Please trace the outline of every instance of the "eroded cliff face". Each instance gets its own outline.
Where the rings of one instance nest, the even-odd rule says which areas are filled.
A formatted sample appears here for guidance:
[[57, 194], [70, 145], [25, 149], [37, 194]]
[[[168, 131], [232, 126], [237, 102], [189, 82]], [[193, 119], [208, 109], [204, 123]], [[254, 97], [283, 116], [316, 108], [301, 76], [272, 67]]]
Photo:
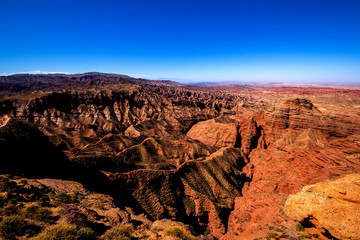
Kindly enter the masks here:
[[299, 89], [260, 89], [243, 88], [226, 90], [186, 88], [182, 86], [121, 84], [97, 89], [91, 89], [50, 92], [39, 98], [2, 100], [0, 113], [15, 118], [19, 118], [35, 124], [72, 162], [103, 175], [110, 182], [112, 194], [119, 204], [132, 207], [137, 213], [145, 213], [150, 220], [169, 218], [187, 223], [193, 226], [198, 233], [208, 231], [217, 238], [232, 239], [242, 239], [260, 236], [267, 232], [267, 227], [281, 225], [287, 228], [294, 228], [295, 222], [287, 217], [281, 209], [288, 194], [298, 192], [303, 186], [360, 171], [360, 124], [356, 107], [360, 106], [360, 94], [356, 91], [351, 91], [331, 102], [334, 92], [326, 89], [317, 92], [317, 97]]
[[294, 230], [294, 223], [284, 215], [282, 208], [287, 195], [298, 191], [304, 186], [329, 179], [333, 179], [350, 173], [359, 172], [360, 164], [358, 153], [360, 149], [360, 131], [355, 119], [352, 124], [332, 117], [320, 112], [312, 103], [304, 99], [293, 99], [285, 101], [283, 105], [274, 111], [258, 115], [258, 125], [263, 129], [266, 148], [258, 147], [249, 154], [250, 163], [243, 170], [246, 174], [252, 176], [252, 181], [243, 188], [243, 197], [236, 198], [234, 210], [230, 215], [227, 234], [225, 238], [242, 239], [248, 236], [262, 236], [256, 233], [269, 231], [275, 226], [283, 226]]
[[214, 236], [221, 237], [226, 231], [227, 219], [234, 202], [235, 198], [241, 196], [241, 191], [243, 184], [249, 180], [245, 174], [241, 171], [248, 161], [240, 149], [232, 148], [222, 148], [204, 159], [191, 160], [187, 161], [174, 170], [147, 170], [140, 169], [125, 173], [120, 173], [108, 174], [108, 176], [117, 186], [128, 189], [146, 213], [147, 213], [154, 219], [168, 218], [180, 220], [189, 223], [197, 230], [206, 230], [211, 231]]

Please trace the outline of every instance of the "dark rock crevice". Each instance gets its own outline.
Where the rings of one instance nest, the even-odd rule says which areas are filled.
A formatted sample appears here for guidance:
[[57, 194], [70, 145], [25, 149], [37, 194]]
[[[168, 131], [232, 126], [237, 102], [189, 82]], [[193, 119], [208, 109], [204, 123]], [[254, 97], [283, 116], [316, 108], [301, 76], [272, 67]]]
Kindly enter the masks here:
[[[306, 229], [307, 228], [311, 229], [315, 229], [317, 228], [312, 222], [317, 220], [312, 218], [313, 217], [308, 217], [301, 221], [300, 220], [300, 224]], [[327, 230], [323, 228], [324, 229], [319, 230], [318, 232], [319, 232], [327, 239], [335, 240], [339, 240], [339, 239], [335, 237]], [[320, 236], [314, 236], [318, 238]]]

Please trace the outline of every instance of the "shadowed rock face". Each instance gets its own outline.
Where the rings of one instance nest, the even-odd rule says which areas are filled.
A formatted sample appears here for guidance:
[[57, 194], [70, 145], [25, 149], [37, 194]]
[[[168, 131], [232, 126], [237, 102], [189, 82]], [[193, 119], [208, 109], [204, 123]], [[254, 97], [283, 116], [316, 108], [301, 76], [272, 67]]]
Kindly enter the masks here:
[[[88, 176], [95, 175], [105, 179], [102, 183], [107, 186], [106, 190], [120, 205], [132, 207], [136, 213], [145, 213], [150, 220], [169, 218], [191, 224], [198, 233], [209, 231], [217, 238], [232, 239], [243, 239], [249, 236], [257, 237], [267, 231], [266, 226], [282, 225], [293, 229], [295, 223], [280, 211], [288, 195], [299, 191], [304, 186], [360, 171], [360, 123], [359, 119], [360, 93], [356, 91], [340, 92], [345, 95], [341, 98], [335, 90], [323, 89], [231, 87], [212, 88], [188, 87], [167, 82], [156, 82], [146, 81], [130, 79], [120, 85], [110, 75], [102, 79], [98, 75], [96, 88], [92, 88], [87, 78], [75, 78], [71, 88], [49, 88], [37, 97], [23, 93], [9, 97], [0, 101], [0, 113], [15, 119], [21, 119], [37, 126], [42, 132], [42, 143], [27, 141], [25, 145], [48, 146], [68, 164], [75, 164], [78, 168], [87, 169]], [[53, 165], [45, 157], [36, 164], [50, 169]], [[75, 85], [85, 89], [72, 89]], [[30, 174], [24, 170], [18, 173]], [[31, 85], [32, 80], [24, 82]]]
[[226, 231], [227, 218], [235, 198], [241, 196], [241, 191], [243, 184], [249, 180], [246, 175], [241, 172], [247, 161], [240, 149], [232, 148], [223, 148], [212, 154], [204, 160], [195, 160], [187, 161], [176, 169], [172, 170], [137, 170], [125, 173], [108, 174], [108, 177], [119, 187], [125, 187], [133, 192], [133, 195], [146, 213], [150, 215], [153, 219], [172, 218], [191, 223], [198, 230], [207, 228], [216, 236], [222, 236]]
[[[42, 174], [44, 177], [48, 174], [56, 175], [56, 173], [49, 173], [49, 171], [55, 170], [54, 166], [58, 167], [60, 172], [64, 172], [67, 167], [71, 166], [64, 153], [57, 149], [49, 142], [47, 137], [34, 126], [22, 121], [6, 117], [2, 119], [3, 124], [0, 128], [0, 150], [2, 155], [1, 162], [1, 169], [2, 173], [8, 173], [13, 174], [26, 172], [27, 175], [34, 176]], [[36, 161], [37, 167], [33, 167], [34, 161]]]

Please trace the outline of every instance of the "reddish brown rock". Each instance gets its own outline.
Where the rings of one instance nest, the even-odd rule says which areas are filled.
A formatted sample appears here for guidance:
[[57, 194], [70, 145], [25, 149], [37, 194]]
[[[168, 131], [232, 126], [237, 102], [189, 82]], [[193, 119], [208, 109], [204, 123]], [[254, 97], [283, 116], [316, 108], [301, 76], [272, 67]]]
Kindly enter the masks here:
[[[252, 181], [244, 187], [243, 196], [236, 199], [234, 211], [230, 214], [227, 237], [241, 239], [247, 236], [259, 237], [264, 236], [267, 230], [266, 225], [276, 226], [281, 225], [293, 228], [294, 224], [289, 221], [281, 210], [287, 195], [298, 191], [304, 186], [329, 179], [333, 179], [346, 174], [360, 171], [359, 158], [356, 152], [360, 150], [359, 137], [356, 124], [346, 125], [342, 128], [337, 128], [340, 122], [334, 123], [330, 117], [321, 114], [307, 101], [297, 100], [286, 101], [279, 111], [257, 115], [258, 124], [263, 128], [264, 139], [266, 139], [267, 148], [257, 148], [249, 154], [250, 163], [243, 170], [248, 176], [252, 176]], [[338, 137], [346, 134], [351, 136], [345, 137]], [[352, 131], [348, 127], [352, 126]]]
[[193, 139], [199, 140], [201, 142], [205, 144], [213, 146], [224, 147], [228, 146], [233, 147], [237, 145], [238, 131], [239, 123], [231, 118], [224, 119], [223, 117], [219, 119], [213, 119], [205, 121], [200, 122], [195, 125], [188, 131], [187, 136]]
[[266, 144], [263, 138], [264, 133], [261, 126], [259, 127], [256, 122], [252, 116], [244, 115], [234, 115], [230, 117], [225, 117], [223, 116], [218, 118], [200, 122], [196, 124], [191, 128], [187, 134], [188, 137], [195, 139], [207, 145], [222, 147], [226, 146], [233, 147], [238, 147], [242, 149], [245, 153], [249, 153], [253, 149], [258, 147], [262, 148], [266, 148]]

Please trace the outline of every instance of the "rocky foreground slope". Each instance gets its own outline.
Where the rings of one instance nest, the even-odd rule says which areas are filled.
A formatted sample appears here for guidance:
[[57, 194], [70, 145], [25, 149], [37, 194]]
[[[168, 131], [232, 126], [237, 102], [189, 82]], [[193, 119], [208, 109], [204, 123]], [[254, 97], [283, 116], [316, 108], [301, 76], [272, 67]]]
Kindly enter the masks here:
[[360, 223], [360, 174], [351, 174], [343, 178], [330, 182], [322, 182], [304, 187], [299, 193], [289, 196], [286, 201], [284, 209], [285, 213], [294, 219], [304, 223], [310, 233], [320, 236], [324, 235], [330, 238], [345, 239], [360, 239], [359, 225]]
[[[53, 177], [79, 181], [89, 188], [113, 196], [116, 205], [130, 208], [137, 214], [144, 214], [150, 222], [160, 219], [170, 219], [183, 222], [192, 226], [195, 233], [226, 239], [242, 239], [268, 236], [275, 227], [284, 238], [295, 238], [300, 236], [294, 231], [296, 222], [284, 213], [283, 206], [288, 195], [300, 191], [302, 187], [321, 181], [331, 180], [352, 173], [360, 172], [360, 123], [359, 118], [360, 92], [353, 90], [295, 88], [266, 88], [245, 86], [221, 87], [188, 87], [169, 82], [156, 82], [127, 78], [125, 82], [119, 82], [119, 76], [92, 76], [90, 78], [96, 85], [89, 84], [88, 79], [82, 86], [81, 79], [74, 77], [71, 84], [65, 88], [55, 87], [38, 92], [16, 91], [4, 96], [0, 103], [0, 113], [5, 119], [20, 119], [36, 126], [49, 140], [41, 140], [42, 144], [24, 140], [23, 144], [32, 146], [27, 154], [16, 153], [16, 140], [2, 140], [1, 145], [6, 157], [2, 159], [3, 173], [40, 177]], [[37, 157], [36, 151], [46, 154], [30, 164], [24, 160], [28, 156]], [[53, 149], [58, 152], [55, 157], [47, 157], [45, 149]], [[11, 139], [13, 134], [6, 134], [4, 130], [1, 139]], [[2, 129], [7, 129], [9, 120], [5, 120]], [[19, 120], [10, 120], [10, 126], [15, 123]], [[31, 85], [32, 80], [28, 80], [25, 85]], [[14, 159], [14, 164], [8, 164], [10, 159]], [[70, 169], [68, 174], [63, 168]]]

